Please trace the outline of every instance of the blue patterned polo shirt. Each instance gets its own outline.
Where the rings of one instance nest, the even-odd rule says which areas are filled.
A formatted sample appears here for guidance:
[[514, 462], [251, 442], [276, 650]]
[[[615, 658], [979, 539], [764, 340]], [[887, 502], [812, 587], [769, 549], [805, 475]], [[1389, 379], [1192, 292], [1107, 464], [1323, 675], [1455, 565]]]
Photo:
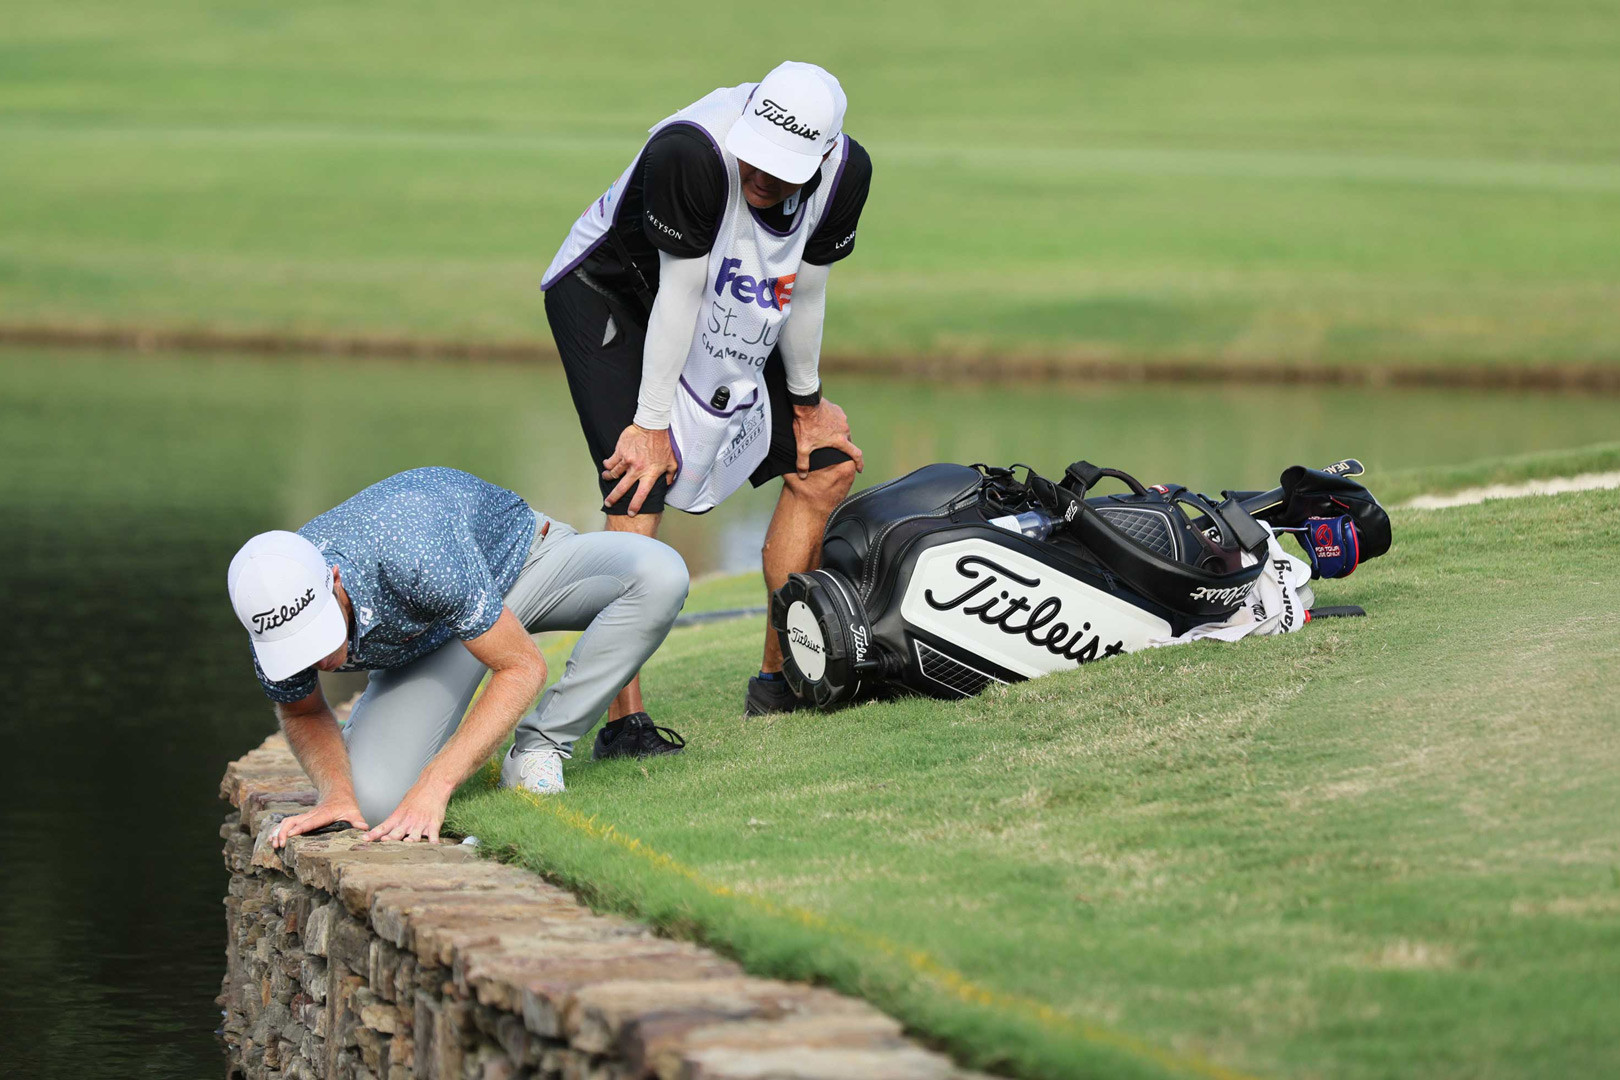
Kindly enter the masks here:
[[[536, 527], [536, 516], [520, 496], [462, 471], [442, 466], [405, 471], [372, 485], [298, 529], [339, 571], [353, 609], [346, 671], [398, 668], [421, 658], [455, 637], [466, 640], [480, 636], [494, 625], [526, 559]], [[267, 680], [255, 661], [255, 670], [269, 698], [286, 704], [307, 697], [317, 686], [317, 671], [312, 667], [279, 683]]]

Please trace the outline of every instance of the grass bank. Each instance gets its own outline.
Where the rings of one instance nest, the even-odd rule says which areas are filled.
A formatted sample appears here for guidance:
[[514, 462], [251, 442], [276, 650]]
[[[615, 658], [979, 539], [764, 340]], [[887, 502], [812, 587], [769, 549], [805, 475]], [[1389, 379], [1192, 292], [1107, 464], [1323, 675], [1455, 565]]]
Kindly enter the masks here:
[[[1533, 6], [1378, 1], [1349, 13], [1333, 3], [1172, 4], [869, 5], [840, 0], [795, 28], [792, 54], [828, 64], [850, 91], [849, 129], [871, 147], [877, 174], [856, 256], [835, 275], [827, 349], [843, 355], [1167, 358], [1195, 363], [1613, 365], [1620, 343], [1620, 97], [1612, 92], [1620, 19], [1613, 7], [1560, 0]], [[714, 86], [756, 78], [784, 52], [778, 19], [737, 15], [723, 29], [685, 7], [635, 0], [616, 6], [609, 36], [597, 8], [495, 1], [468, 13], [433, 4], [211, 3], [70, 1], [9, 11], [0, 69], [0, 311], [7, 323], [418, 336], [476, 342], [545, 340], [536, 281], [571, 221], [626, 163], [648, 125]]]
[[[741, 684], [757, 660], [758, 626], [746, 621], [676, 631], [646, 672], [659, 717], [692, 740], [684, 756], [642, 764], [573, 762], [566, 797], [536, 806], [509, 792], [470, 790], [452, 806], [452, 823], [498, 851], [581, 889], [594, 902], [722, 946], [758, 971], [822, 980], [871, 998], [971, 1062], [1028, 1076], [1507, 1076], [1600, 1074], [1620, 1052], [1620, 843], [1613, 699], [1620, 590], [1607, 570], [1620, 535], [1620, 494], [1612, 490], [1396, 515], [1396, 548], [1346, 581], [1323, 587], [1325, 601], [1365, 604], [1369, 618], [1319, 623], [1292, 637], [1152, 652], [946, 704], [917, 700], [745, 723], [738, 718]], [[729, 606], [753, 598], [753, 582], [733, 579], [699, 587], [696, 605]], [[1523, 479], [1544, 463], [1485, 464], [1467, 475]], [[1448, 483], [1438, 475], [1406, 478], [1413, 492]]]

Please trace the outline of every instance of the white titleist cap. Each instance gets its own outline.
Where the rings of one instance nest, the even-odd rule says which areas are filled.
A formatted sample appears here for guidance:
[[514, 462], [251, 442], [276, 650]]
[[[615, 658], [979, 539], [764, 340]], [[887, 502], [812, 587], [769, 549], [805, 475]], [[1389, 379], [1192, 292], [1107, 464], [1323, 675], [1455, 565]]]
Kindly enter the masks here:
[[803, 184], [819, 169], [823, 156], [831, 150], [841, 132], [847, 101], [838, 80], [819, 66], [790, 60], [773, 69], [754, 90], [739, 120], [729, 129], [724, 147], [737, 158], [787, 183]]
[[271, 681], [281, 681], [310, 667], [337, 649], [347, 639], [347, 622], [333, 592], [332, 574], [321, 554], [310, 541], [295, 533], [277, 530], [259, 534], [247, 542], [232, 559], [228, 572], [228, 591], [237, 616], [248, 631], [262, 671]]

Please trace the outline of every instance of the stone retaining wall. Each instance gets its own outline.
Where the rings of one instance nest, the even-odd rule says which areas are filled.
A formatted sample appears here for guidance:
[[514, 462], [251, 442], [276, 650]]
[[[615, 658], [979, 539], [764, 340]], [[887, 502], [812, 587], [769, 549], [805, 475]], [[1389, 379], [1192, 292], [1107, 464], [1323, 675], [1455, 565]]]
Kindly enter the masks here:
[[749, 977], [731, 960], [692, 944], [666, 939], [631, 921], [593, 914], [566, 892], [525, 871], [480, 858], [469, 846], [364, 843], [357, 831], [295, 839], [280, 853], [268, 845], [268, 823], [312, 805], [315, 793], [278, 735], [229, 767], [220, 792], [236, 807], [222, 830], [230, 882], [227, 908], [228, 966], [221, 997], [231, 1077], [472, 1080], [661, 1078], [667, 1080], [794, 1078], [925, 1080], [969, 1077], [948, 1060], [905, 1039], [898, 1023], [862, 1002], [820, 988]]

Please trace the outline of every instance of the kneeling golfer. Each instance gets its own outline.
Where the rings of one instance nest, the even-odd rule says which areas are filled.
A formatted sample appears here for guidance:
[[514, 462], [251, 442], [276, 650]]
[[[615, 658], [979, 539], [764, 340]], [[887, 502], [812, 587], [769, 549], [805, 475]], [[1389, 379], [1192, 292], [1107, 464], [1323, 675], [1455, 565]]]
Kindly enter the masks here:
[[[517, 495], [457, 469], [419, 468], [384, 479], [293, 532], [275, 531], [254, 536], [232, 559], [227, 577], [231, 601], [252, 642], [256, 670], [294, 752], [320, 794], [316, 808], [283, 821], [274, 843], [340, 820], [369, 830], [367, 839], [436, 840], [450, 795], [516, 730], [515, 746], [502, 764], [502, 785], [547, 794], [564, 790], [561, 762], [664, 639], [688, 592], [688, 572], [678, 553], [654, 539], [627, 533], [583, 534], [532, 509]], [[685, 743], [638, 712], [605, 726], [594, 745], [596, 757], [674, 752]], [[319, 687], [316, 671], [369, 670], [369, 685], [341, 730]], [[546, 680], [546, 664], [528, 632], [583, 629], [561, 679], [525, 714]], [[466, 710], [487, 668], [492, 679], [470, 713]]]

